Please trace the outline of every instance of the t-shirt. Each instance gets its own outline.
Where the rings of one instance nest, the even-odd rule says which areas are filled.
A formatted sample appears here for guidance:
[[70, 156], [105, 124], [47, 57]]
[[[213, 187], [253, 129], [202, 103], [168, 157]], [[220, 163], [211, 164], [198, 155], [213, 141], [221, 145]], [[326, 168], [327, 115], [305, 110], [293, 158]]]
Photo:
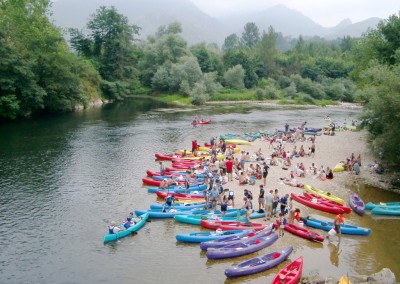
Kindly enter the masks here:
[[265, 197], [265, 203], [268, 204], [272, 205], [274, 198], [272, 194], [270, 193], [268, 193]]
[[226, 169], [228, 172], [232, 172], [233, 166], [233, 162], [230, 160], [229, 159], [226, 163]]
[[282, 197], [280, 200], [281, 206], [283, 206], [287, 205], [287, 198], [286, 197]]

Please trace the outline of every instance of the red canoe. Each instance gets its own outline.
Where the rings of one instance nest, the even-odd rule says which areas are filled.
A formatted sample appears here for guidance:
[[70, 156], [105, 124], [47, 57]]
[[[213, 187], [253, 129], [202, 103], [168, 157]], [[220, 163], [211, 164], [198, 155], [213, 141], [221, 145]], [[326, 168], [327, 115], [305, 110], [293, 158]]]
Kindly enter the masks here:
[[298, 194], [291, 193], [291, 197], [296, 201], [305, 205], [311, 208], [312, 208], [326, 212], [336, 214], [343, 212], [343, 209], [339, 207], [333, 205], [329, 205], [322, 203], [316, 199], [309, 199], [303, 196], [297, 195]]
[[190, 124], [195, 125], [209, 124], [211, 123], [211, 119], [201, 119], [203, 120], [194, 121]]
[[[178, 193], [174, 193], [174, 195], [177, 200], [191, 200], [195, 199], [200, 200], [204, 200], [204, 196], [199, 194], [190, 194]], [[174, 192], [167, 192], [169, 193], [162, 191], [156, 191], [157, 197], [163, 199], [167, 197], [167, 195], [172, 195], [173, 193]]]
[[342, 209], [344, 213], [349, 213], [352, 211], [351, 207], [347, 206], [344, 205], [331, 200], [326, 199], [322, 197], [313, 194], [307, 193], [309, 192], [304, 192], [303, 195], [307, 198], [311, 200], [314, 198], [315, 198], [321, 202], [327, 205], [331, 205], [336, 206]]
[[172, 160], [177, 157], [175, 157], [172, 155], [168, 154], [164, 154], [156, 153], [155, 155], [156, 159], [161, 160], [167, 160], [172, 161]]
[[227, 221], [205, 220], [201, 220], [201, 223], [200, 223], [202, 227], [214, 230], [218, 229], [225, 230], [250, 230], [252, 229], [258, 231], [262, 230], [268, 226], [267, 224], [253, 223], [249, 223], [234, 221]]
[[289, 232], [293, 234], [297, 235], [306, 239], [307, 239], [318, 242], [322, 242], [324, 241], [324, 237], [318, 233], [313, 231], [308, 230], [296, 225], [290, 224], [286, 224], [284, 229]]
[[277, 274], [272, 281], [272, 284], [283, 284], [281, 283], [290, 284], [297, 284], [300, 280], [302, 274], [303, 262], [303, 257], [301, 256], [290, 264], [281, 270]]

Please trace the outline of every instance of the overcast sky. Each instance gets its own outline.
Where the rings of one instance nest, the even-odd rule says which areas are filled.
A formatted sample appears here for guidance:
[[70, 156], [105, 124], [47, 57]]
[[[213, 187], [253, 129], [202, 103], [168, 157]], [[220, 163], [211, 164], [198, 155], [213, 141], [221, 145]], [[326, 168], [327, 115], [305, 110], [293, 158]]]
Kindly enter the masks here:
[[398, 14], [400, 7], [400, 0], [190, 0], [197, 6], [206, 13], [211, 16], [217, 17], [229, 14], [237, 14], [242, 12], [255, 11], [261, 11], [277, 4], [283, 4], [288, 7], [299, 11], [321, 25], [327, 27], [336, 25], [342, 20], [348, 18], [354, 23], [364, 20], [371, 17], [378, 17], [384, 19], [393, 14]]

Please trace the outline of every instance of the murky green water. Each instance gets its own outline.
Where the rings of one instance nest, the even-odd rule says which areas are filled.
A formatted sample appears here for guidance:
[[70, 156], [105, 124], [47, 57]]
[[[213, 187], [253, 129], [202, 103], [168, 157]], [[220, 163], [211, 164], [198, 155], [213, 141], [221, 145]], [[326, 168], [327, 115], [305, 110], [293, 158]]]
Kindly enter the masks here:
[[[286, 121], [293, 126], [303, 120], [316, 127], [324, 125], [322, 118], [328, 113], [332, 117], [345, 117], [349, 120], [357, 115], [357, 110], [316, 108], [308, 110], [284, 110], [235, 105], [183, 111], [169, 108], [164, 105], [142, 100], [132, 100], [122, 104], [114, 104], [86, 112], [14, 123], [0, 127], [0, 283], [172, 283], [201, 282], [216, 283], [229, 282], [268, 283], [282, 266], [263, 273], [234, 280], [226, 280], [223, 271], [230, 266], [251, 256], [219, 261], [209, 261], [196, 245], [179, 244], [175, 240], [175, 234], [196, 231], [200, 228], [176, 223], [172, 220], [154, 220], [134, 235], [104, 246], [101, 240], [110, 221], [121, 219], [131, 210], [147, 208], [156, 200], [140, 183], [146, 169], [157, 169], [153, 155], [158, 152], [168, 152], [190, 146], [190, 140], [208, 141], [210, 137], [229, 132], [241, 133], [253, 130], [281, 128]], [[293, 245], [295, 249], [290, 259], [303, 255], [305, 261], [304, 274], [316, 274], [338, 276], [348, 273], [370, 274], [388, 266], [400, 277], [400, 239], [397, 235], [399, 219], [376, 219], [369, 216], [359, 217], [352, 213], [351, 221], [362, 226], [371, 227], [374, 233], [369, 237], [346, 237], [339, 247], [332, 244], [316, 244], [288, 234], [262, 253]], [[364, 199], [371, 201], [400, 200], [398, 195], [370, 188], [350, 188], [362, 191]], [[213, 125], [193, 128], [190, 124], [195, 113], [213, 120]]]

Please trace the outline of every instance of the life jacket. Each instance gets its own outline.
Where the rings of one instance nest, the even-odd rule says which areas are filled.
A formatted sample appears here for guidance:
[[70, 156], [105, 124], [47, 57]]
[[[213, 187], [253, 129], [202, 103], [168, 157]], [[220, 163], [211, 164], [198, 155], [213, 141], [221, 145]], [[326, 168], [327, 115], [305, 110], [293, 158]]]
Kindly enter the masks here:
[[113, 228], [115, 228], [113, 226], [109, 226], [108, 228], [109, 232], [109, 234], [114, 234]]
[[287, 221], [285, 217], [283, 217], [282, 221], [282, 225], [286, 225]]

